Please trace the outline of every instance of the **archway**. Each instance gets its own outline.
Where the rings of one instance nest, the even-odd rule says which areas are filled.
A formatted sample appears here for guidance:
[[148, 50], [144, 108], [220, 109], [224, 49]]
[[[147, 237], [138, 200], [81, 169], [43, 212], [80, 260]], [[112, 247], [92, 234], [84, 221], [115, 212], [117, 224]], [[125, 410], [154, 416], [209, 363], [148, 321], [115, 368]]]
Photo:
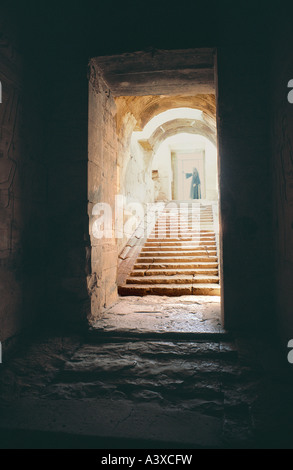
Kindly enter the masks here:
[[[107, 156], [106, 165], [111, 161], [112, 167], [116, 157], [116, 171], [112, 172], [111, 194], [107, 192], [110, 188], [106, 185], [104, 189], [99, 186], [99, 198], [106, 194], [112, 208], [116, 208], [115, 203], [112, 198], [113, 189], [129, 203], [139, 204], [144, 207], [154, 202], [153, 180], [151, 170], [152, 160], [155, 152], [166, 138], [179, 133], [200, 134], [215, 144], [215, 100], [213, 80], [208, 72], [209, 79], [205, 81], [188, 78], [188, 86], [184, 87], [185, 73], [180, 77], [181, 84], [175, 83], [172, 78], [169, 82], [166, 78], [155, 86], [149, 75], [142, 78], [147, 82], [139, 89], [131, 87], [131, 83], [134, 77], [130, 74], [126, 80], [120, 68], [118, 75], [106, 67], [108, 58], [99, 58], [92, 61], [92, 84], [97, 93], [96, 100], [96, 107], [103, 106], [100, 115], [104, 121], [104, 131], [100, 134], [102, 138], [102, 154]], [[114, 251], [119, 255], [118, 272], [121, 261], [127, 261], [128, 270], [132, 260], [142, 247], [137, 244], [137, 239], [143, 239], [144, 235], [138, 238], [136, 230], [130, 230], [121, 237], [113, 236], [110, 242], [102, 241], [93, 245], [97, 254], [101, 253], [106, 265], [99, 276], [101, 291], [105, 288], [109, 298], [109, 289], [112, 283], [106, 283], [103, 273], [109, 269], [109, 273], [114, 273], [114, 262], [113, 269], [109, 266], [107, 257], [103, 257], [103, 253], [113, 246], [113, 253], [110, 258], [114, 260]], [[184, 116], [174, 117], [157, 126], [147, 138], [133, 139], [133, 135], [140, 129], [142, 134], [150, 121], [150, 117], [155, 118], [170, 108], [179, 109], [183, 107], [188, 107], [194, 112], [198, 112], [197, 116]], [[203, 53], [214, 62], [209, 50]], [[132, 217], [124, 211], [122, 220]], [[191, 75], [201, 73], [200, 68], [193, 70]], [[131, 90], [137, 94], [133, 96], [127, 93]], [[108, 305], [106, 292], [104, 307]], [[204, 68], [208, 61], [205, 56]], [[121, 82], [121, 74], [125, 79]], [[115, 129], [112, 127], [115, 120]], [[98, 259], [95, 267], [98, 268]], [[110, 291], [114, 294], [115, 288]]]

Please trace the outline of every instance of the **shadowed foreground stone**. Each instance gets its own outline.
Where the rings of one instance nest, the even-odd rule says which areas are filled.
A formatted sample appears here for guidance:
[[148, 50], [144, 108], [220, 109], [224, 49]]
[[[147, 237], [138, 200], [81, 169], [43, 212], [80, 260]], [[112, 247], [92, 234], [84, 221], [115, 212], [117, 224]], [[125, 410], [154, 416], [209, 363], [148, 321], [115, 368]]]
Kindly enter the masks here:
[[[130, 340], [126, 331], [119, 338], [114, 331], [103, 337], [101, 328], [100, 334], [78, 337], [43, 336], [21, 350], [18, 355], [4, 361], [1, 367], [0, 386], [0, 448], [122, 448], [126, 449], [177, 448], [256, 448], [293, 447], [292, 437], [293, 427], [292, 393], [293, 385], [289, 378], [284, 358], [279, 356], [273, 344], [249, 337], [229, 339], [218, 333], [210, 333], [210, 340], [186, 339], [179, 335], [167, 340], [158, 333], [151, 339], [138, 334]], [[199, 302], [197, 314], [199, 319], [208, 313]], [[181, 306], [167, 303], [166, 310]], [[185, 307], [190, 303], [185, 298]], [[122, 302], [120, 306], [130, 308]], [[145, 304], [140, 310], [147, 309]]]
[[[74, 436], [87, 437], [95, 437], [91, 441], [96, 448], [112, 448], [119, 443], [126, 445], [129, 440], [134, 445], [149, 445], [153, 443], [164, 446], [187, 446], [192, 448], [209, 447], [217, 448], [221, 446], [221, 419], [197, 413], [179, 409], [163, 408], [155, 403], [134, 404], [130, 401], [122, 400], [111, 401], [103, 400], [82, 401], [78, 400], [40, 400], [22, 399], [10, 406], [6, 404], [5, 409], [1, 409], [1, 434], [5, 436], [5, 431], [12, 429], [26, 430], [33, 432], [58, 433], [61, 442], [67, 432]], [[50, 448], [50, 439], [47, 444]]]

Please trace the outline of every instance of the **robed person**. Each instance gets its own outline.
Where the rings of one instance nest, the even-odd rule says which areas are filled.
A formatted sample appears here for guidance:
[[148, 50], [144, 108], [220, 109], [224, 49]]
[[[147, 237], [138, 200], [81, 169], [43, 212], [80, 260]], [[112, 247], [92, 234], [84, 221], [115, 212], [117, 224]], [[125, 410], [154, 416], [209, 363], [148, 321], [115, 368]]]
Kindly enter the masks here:
[[200, 199], [201, 197], [201, 184], [199, 174], [197, 169], [195, 168], [193, 168], [193, 172], [191, 173], [185, 173], [186, 177], [187, 178], [188, 178], [192, 177], [190, 191], [190, 198], [193, 199]]

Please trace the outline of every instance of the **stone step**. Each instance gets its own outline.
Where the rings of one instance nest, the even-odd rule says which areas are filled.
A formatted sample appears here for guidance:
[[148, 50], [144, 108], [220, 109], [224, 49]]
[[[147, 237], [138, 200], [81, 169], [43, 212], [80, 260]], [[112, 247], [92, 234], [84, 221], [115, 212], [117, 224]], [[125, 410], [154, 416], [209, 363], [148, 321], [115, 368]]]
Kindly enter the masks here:
[[177, 211], [166, 213], [160, 214], [159, 218], [161, 219], [176, 218], [183, 218], [190, 219], [196, 217], [203, 217], [201, 218], [209, 217], [213, 217], [213, 213], [211, 212], [200, 212], [196, 210], [190, 210], [192, 211], [184, 212]]
[[[201, 232], [202, 231], [197, 230], [193, 229], [195, 230], [184, 231], [174, 230], [169, 231], [171, 230], [152, 231], [150, 234], [149, 238], [194, 238], [198, 236]], [[209, 232], [210, 234], [214, 234], [214, 230], [210, 230]]]
[[181, 201], [178, 205], [172, 204], [173, 205], [169, 207], [167, 206], [164, 207], [161, 213], [171, 212], [178, 211], [185, 212], [183, 211], [198, 210], [205, 211], [212, 210], [212, 205], [206, 205], [204, 206], [199, 203], [197, 203], [191, 202], [186, 204], [185, 202], [181, 203]]
[[182, 225], [187, 224], [191, 225], [193, 223], [198, 221], [209, 222], [213, 222], [213, 217], [199, 217], [187, 218], [175, 217], [173, 218], [170, 217], [166, 218], [161, 218], [156, 222], [155, 226], [157, 226], [161, 224], [170, 224], [168, 223], [174, 224], [174, 223]]
[[180, 226], [180, 224], [172, 224], [168, 227], [164, 224], [160, 224], [160, 226], [156, 226], [152, 229], [155, 231], [162, 230], [167, 230], [174, 229], [174, 227], [181, 231], [188, 230], [186, 231], [193, 230], [199, 230], [201, 231], [210, 230], [205, 227], [211, 227], [213, 226], [213, 222], [207, 222], [203, 223], [201, 222], [197, 222], [199, 223], [190, 224], [185, 226]]
[[175, 208], [171, 210], [167, 211], [163, 211], [160, 213], [160, 217], [167, 217], [178, 216], [178, 215], [190, 217], [194, 215], [203, 215], [201, 216], [209, 215], [213, 215], [213, 211], [211, 210], [197, 210], [199, 209], [195, 207], [190, 209], [182, 210], [176, 210]]
[[126, 284], [128, 285], [119, 286], [118, 291], [119, 295], [124, 296], [133, 296], [156, 295], [176, 296], [187, 295], [203, 295], [220, 296], [220, 284], [155, 284], [151, 285], [145, 284]]
[[192, 204], [188, 206], [183, 206], [173, 207], [167, 208], [167, 207], [162, 210], [161, 214], [172, 213], [176, 212], [187, 213], [194, 211], [198, 211], [202, 213], [208, 212], [212, 212], [213, 210], [211, 206], [203, 207], [197, 206]]
[[188, 206], [174, 208], [174, 207], [167, 208], [160, 214], [152, 231], [145, 242], [127, 279], [119, 289], [120, 295], [137, 295], [141, 296], [150, 294], [174, 296], [187, 295], [219, 295], [219, 277], [216, 238], [212, 205], [203, 206], [199, 204], [189, 203]]
[[216, 256], [216, 252], [217, 253], [215, 249], [211, 249], [205, 250], [200, 247], [198, 248], [200, 249], [192, 248], [186, 250], [183, 248], [178, 247], [178, 249], [176, 250], [168, 251], [164, 251], [162, 254], [162, 251], [144, 251], [145, 249], [143, 248], [141, 253], [140, 256], [147, 257], [153, 257], [162, 256], [167, 257], [180, 256], [189, 256], [193, 255], [194, 256], [201, 256], [205, 255], [207, 256], [211, 255], [212, 256]]
[[215, 240], [215, 236], [196, 236], [192, 237], [188, 236], [189, 237], [181, 237], [173, 238], [169, 237], [159, 238], [153, 238], [149, 237], [146, 242], [147, 243], [179, 243], [196, 242], [200, 241], [201, 242], [214, 242]]
[[174, 217], [167, 217], [165, 218], [161, 218], [156, 222], [155, 226], [159, 225], [160, 224], [169, 224], [167, 223], [175, 224], [173, 223], [180, 224], [190, 224], [195, 223], [200, 221], [203, 222], [212, 222], [214, 221], [213, 217], [194, 217], [190, 218]]
[[199, 262], [187, 263], [189, 262], [184, 263], [178, 262], [179, 263], [173, 262], [169, 262], [169, 258], [167, 262], [163, 263], [143, 263], [139, 262], [139, 258], [134, 266], [134, 270], [139, 269], [145, 269], [143, 270], [152, 269], [189, 269], [193, 270], [200, 269], [207, 269], [218, 268], [218, 263], [217, 261], [213, 262]]
[[208, 262], [216, 262], [218, 261], [217, 256], [212, 256], [202, 255], [192, 256], [188, 255], [190, 256], [177, 256], [171, 257], [157, 256], [152, 258], [150, 257], [139, 256], [139, 257], [136, 262], [145, 263], [159, 263], [164, 264], [172, 262], [175, 263], [180, 263], [201, 262], [199, 261]]
[[191, 211], [187, 212], [173, 212], [160, 214], [160, 219], [177, 218], [187, 219], [191, 219], [195, 217], [199, 217], [204, 218], [209, 217], [213, 217], [213, 213], [211, 212], [200, 213], [199, 211]]
[[142, 248], [142, 252], [159, 251], [163, 252], [168, 251], [169, 251], [173, 248], [175, 250], [179, 252], [184, 251], [202, 251], [206, 246], [208, 249], [208, 251], [216, 251], [216, 244], [208, 244], [202, 243], [200, 244], [195, 244], [191, 246], [189, 245], [171, 245], [164, 246], [159, 244], [155, 246], [150, 246], [148, 245]]
[[[182, 234], [186, 233], [190, 235], [191, 234], [205, 236], [211, 236], [215, 235], [215, 231], [212, 229], [204, 229], [200, 227], [192, 227], [192, 228], [184, 230], [178, 229], [178, 233], [179, 231], [181, 236], [182, 236]], [[168, 229], [162, 228], [164, 229], [156, 230], [158, 229], [154, 230], [153, 228], [152, 232], [164, 232]]]
[[180, 227], [191, 227], [199, 225], [212, 224], [214, 223], [212, 219], [210, 220], [195, 219], [189, 222], [184, 222], [176, 220], [172, 221], [166, 221], [162, 220], [155, 225], [154, 228], [165, 227], [171, 227], [175, 226]]
[[184, 232], [189, 233], [187, 232], [194, 231], [198, 232], [204, 230], [214, 231], [215, 233], [214, 227], [212, 223], [210, 225], [206, 224], [198, 223], [200, 224], [196, 224], [184, 227], [175, 224], [171, 226], [167, 226], [161, 225], [163, 226], [155, 228], [151, 231], [155, 232], [176, 231], [181, 233]]
[[160, 215], [161, 216], [157, 219], [160, 220], [166, 220], [170, 219], [183, 220], [191, 220], [195, 218], [213, 218], [213, 214], [211, 213], [207, 213], [203, 214], [195, 211], [196, 212], [184, 213], [172, 213]]
[[176, 213], [164, 214], [160, 215], [159, 219], [157, 220], [163, 219], [161, 220], [168, 219], [174, 219], [181, 220], [179, 219], [186, 220], [191, 220], [195, 217], [197, 217], [203, 219], [209, 218], [210, 219], [214, 217], [212, 213], [207, 213], [203, 214], [196, 211], [187, 213], [180, 212]]
[[141, 269], [135, 268], [130, 274], [130, 276], [148, 276], [159, 275], [172, 276], [177, 274], [181, 274], [192, 275], [197, 274], [202, 275], [200, 274], [213, 275], [218, 275], [218, 268], [216, 267], [214, 268], [202, 268], [186, 269], [182, 268], [174, 269], [159, 268], [155, 269], [151, 268], [152, 269]]
[[167, 232], [165, 231], [171, 232], [169, 231], [182, 232], [199, 231], [203, 229], [209, 229], [213, 230], [213, 223], [209, 224], [211, 225], [206, 224], [198, 223], [200, 224], [195, 224], [192, 226], [181, 226], [176, 224], [169, 226], [167, 226], [163, 225], [159, 227], [155, 227], [152, 231], [153, 232]]
[[[194, 359], [201, 359], [212, 358], [216, 361], [228, 361], [227, 364], [231, 364], [232, 360], [238, 360], [238, 351], [235, 342], [231, 340], [231, 336], [226, 332], [227, 340], [223, 341], [223, 333], [218, 337], [219, 333], [213, 333], [208, 341], [200, 340], [200, 336], [192, 341], [182, 341], [174, 339], [166, 341], [160, 341], [161, 330], [156, 340], [128, 342], [124, 341], [119, 342], [119, 352], [122, 353], [117, 356], [117, 343], [106, 342], [100, 342], [83, 345], [72, 358], [67, 361], [63, 371], [78, 375], [85, 372], [83, 365], [92, 365], [93, 370], [96, 364], [97, 357], [101, 357], [101, 370], [103, 365], [102, 362], [106, 361], [103, 368], [106, 372], [108, 368], [108, 363], [107, 358], [112, 357], [114, 352], [117, 358], [117, 362], [121, 361], [121, 373], [122, 377], [125, 369], [125, 364], [124, 357], [133, 357], [134, 361], [138, 356], [145, 371], [146, 378], [153, 372], [149, 370], [149, 359], [153, 360], [162, 365], [171, 359], [185, 360], [190, 359], [190, 369], [194, 369]], [[99, 335], [103, 332], [99, 327], [99, 319], [89, 332], [89, 336], [96, 334], [99, 341]], [[116, 378], [114, 374], [109, 379], [115, 381]], [[156, 388], [158, 383], [153, 383]], [[135, 374], [132, 367], [133, 375]], [[111, 332], [113, 328], [111, 324]]]
[[126, 282], [128, 284], [172, 284], [192, 284], [194, 283], [199, 284], [206, 283], [211, 284], [215, 284], [219, 283], [219, 276], [201, 275], [192, 275], [194, 274], [189, 275], [183, 274], [184, 275], [176, 274], [172, 276], [156, 275], [139, 277], [129, 277]]
[[209, 224], [200, 222], [192, 225], [192, 224], [184, 226], [176, 224], [167, 225], [161, 224], [160, 226], [153, 228], [152, 232], [165, 231], [170, 231], [175, 230], [179, 232], [189, 232], [190, 230], [197, 231], [201, 230], [204, 228], [213, 228], [213, 223], [209, 223]]
[[207, 242], [211, 242], [210, 244], [214, 243], [216, 241], [215, 239], [211, 239], [207, 240], [206, 237], [202, 238], [194, 237], [191, 236], [177, 237], [176, 234], [161, 234], [157, 236], [157, 237], [152, 235], [152, 237], [147, 239], [147, 243], [151, 242], [156, 243], [162, 244], [167, 243], [173, 243], [174, 246], [177, 247], [179, 243], [183, 243], [192, 245], [193, 244], [198, 244], [202, 242], [204, 246]]
[[177, 246], [181, 244], [182, 245], [186, 245], [190, 244], [191, 245], [197, 243], [213, 244], [216, 242], [215, 238], [199, 237], [195, 238], [194, 236], [194, 238], [184, 239], [177, 238], [176, 240], [172, 242], [171, 240], [163, 240], [163, 242], [159, 242], [157, 239], [153, 240], [149, 240], [149, 239], [146, 241], [144, 246], [155, 246], [155, 244], [165, 246], [170, 246], [171, 244]]

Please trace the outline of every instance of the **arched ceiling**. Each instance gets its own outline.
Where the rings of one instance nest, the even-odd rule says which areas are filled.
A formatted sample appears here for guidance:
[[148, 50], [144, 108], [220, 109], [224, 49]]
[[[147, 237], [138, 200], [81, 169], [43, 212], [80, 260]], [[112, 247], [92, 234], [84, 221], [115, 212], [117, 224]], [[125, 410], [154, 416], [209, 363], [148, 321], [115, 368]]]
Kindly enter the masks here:
[[215, 48], [199, 48], [180, 50], [164, 50], [151, 48], [151, 50], [139, 51], [117, 55], [96, 57], [90, 60], [90, 64], [97, 74], [101, 75], [109, 88], [109, 92], [115, 100], [117, 109], [117, 130], [119, 134], [124, 130], [127, 134], [132, 126], [132, 130], [141, 131], [152, 118], [166, 110], [183, 107], [202, 110], [205, 121], [215, 125], [216, 115], [215, 92]]
[[214, 94], [197, 94], [199, 95], [187, 96], [182, 95], [174, 96], [167, 96], [163, 95], [157, 96], [124, 96], [116, 97], [115, 100], [117, 108], [117, 127], [118, 131], [121, 129], [125, 115], [129, 113], [134, 116], [136, 122], [135, 131], [141, 131], [150, 120], [157, 115], [172, 108], [180, 108], [184, 107], [196, 109], [203, 111], [203, 117], [207, 124], [215, 128], [216, 126], [216, 102]]

